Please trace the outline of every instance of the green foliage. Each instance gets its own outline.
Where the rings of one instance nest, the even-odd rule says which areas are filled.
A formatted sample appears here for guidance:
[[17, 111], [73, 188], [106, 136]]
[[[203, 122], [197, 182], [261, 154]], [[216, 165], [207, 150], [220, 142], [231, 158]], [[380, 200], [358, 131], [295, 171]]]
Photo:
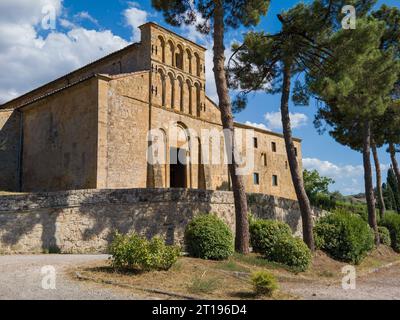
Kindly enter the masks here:
[[329, 185], [334, 183], [336, 182], [332, 179], [327, 177], [321, 176], [317, 170], [311, 170], [311, 171], [304, 169], [303, 174], [304, 186], [308, 196], [311, 199], [315, 198], [318, 194], [321, 194], [328, 195], [329, 193], [328, 189]]
[[265, 271], [258, 271], [251, 274], [251, 281], [253, 285], [254, 290], [257, 295], [265, 295], [270, 297], [273, 295], [274, 291], [278, 289], [278, 284], [276, 278], [271, 274]]
[[394, 199], [392, 199], [393, 203], [392, 209], [397, 211], [400, 212], [400, 193], [398, 187], [397, 179], [393, 169], [391, 168], [389, 168], [388, 172], [387, 181], [387, 185], [392, 191]]
[[271, 251], [265, 253], [266, 258], [273, 261], [284, 264], [298, 271], [306, 271], [310, 265], [312, 259], [312, 255], [310, 250], [301, 238], [293, 237], [294, 236], [289, 237], [285, 236], [281, 236], [279, 240], [274, 245]]
[[360, 216], [341, 210], [337, 210], [336, 212], [320, 219], [316, 224], [314, 228], [314, 233], [316, 238], [316, 242], [319, 248], [331, 255], [332, 257], [342, 261], [358, 264], [374, 246], [374, 235], [371, 228], [369, 226]]
[[194, 257], [205, 259], [218, 260], [222, 260], [227, 258], [233, 254], [233, 241], [234, 239], [231, 231], [225, 223], [215, 215], [211, 214], [200, 215], [193, 219], [191, 223], [189, 223], [185, 231], [185, 240], [189, 254]]
[[179, 26], [183, 24], [195, 25], [198, 30], [204, 33], [209, 33], [209, 28], [210, 20], [213, 20], [217, 3], [222, 3], [225, 13], [224, 17], [224, 22], [227, 27], [237, 28], [241, 26], [250, 26], [259, 24], [261, 16], [266, 15], [269, 7], [270, 0], [246, 0], [248, 1], [236, 0], [223, 1], [203, 0], [186, 1], [178, 0], [152, 0], [152, 6], [158, 11], [162, 12], [165, 19], [168, 23], [174, 26]]
[[315, 207], [329, 211], [335, 208], [336, 206], [336, 200], [330, 195], [321, 193], [317, 193], [317, 194], [310, 198], [309, 199], [312, 205]]
[[395, 198], [393, 191], [390, 185], [384, 183], [382, 186], [383, 195], [384, 199], [385, 206], [387, 210], [395, 210], [397, 211], [396, 201]]
[[155, 237], [149, 241], [145, 238], [135, 234], [124, 235], [117, 233], [115, 236], [113, 241], [110, 246], [109, 251], [111, 255], [111, 263], [114, 268], [148, 271], [153, 270], [168, 270], [177, 260], [180, 255], [180, 249], [175, 246], [167, 246], [161, 238]]
[[389, 230], [390, 234], [392, 248], [397, 252], [400, 252], [400, 215], [396, 213], [386, 213], [383, 218], [380, 224], [381, 226], [385, 227]]
[[389, 230], [386, 227], [380, 226], [379, 225], [378, 230], [381, 244], [388, 246], [391, 246], [391, 239]]
[[311, 261], [311, 252], [302, 240], [293, 237], [290, 227], [285, 223], [276, 220], [254, 219], [250, 219], [250, 240], [254, 252], [261, 253], [264, 257], [270, 261], [284, 264], [298, 271], [303, 271], [307, 269]]
[[292, 235], [290, 227], [285, 223], [273, 220], [259, 219], [251, 219], [249, 224], [250, 234], [250, 242], [254, 252], [261, 253], [270, 252], [274, 246], [279, 240], [283, 236], [287, 237], [291, 237]]

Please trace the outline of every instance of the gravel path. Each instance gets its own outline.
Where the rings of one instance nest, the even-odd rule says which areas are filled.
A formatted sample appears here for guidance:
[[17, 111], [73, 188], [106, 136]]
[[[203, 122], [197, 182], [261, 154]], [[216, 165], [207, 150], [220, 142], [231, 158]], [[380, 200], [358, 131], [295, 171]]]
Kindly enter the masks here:
[[[66, 273], [66, 270], [72, 267], [100, 260], [108, 259], [106, 255], [11, 255], [0, 256], [0, 299], [22, 299], [69, 300], [73, 299], [82, 300], [88, 300], [141, 299], [141, 297], [133, 294], [126, 290], [85, 282], [80, 282], [73, 279]], [[52, 269], [41, 269], [46, 266], [52, 266], [56, 272], [56, 289], [43, 289], [42, 284], [43, 278], [50, 275]], [[45, 281], [45, 285], [51, 285], [51, 281]], [[41, 271], [48, 271], [43, 275]]]
[[400, 300], [400, 265], [398, 264], [391, 267], [378, 270], [380, 271], [363, 276], [356, 280], [356, 288], [353, 290], [346, 290], [342, 289], [341, 280], [330, 284], [326, 283], [282, 283], [281, 287], [284, 290], [299, 296], [304, 299], [311, 300]]

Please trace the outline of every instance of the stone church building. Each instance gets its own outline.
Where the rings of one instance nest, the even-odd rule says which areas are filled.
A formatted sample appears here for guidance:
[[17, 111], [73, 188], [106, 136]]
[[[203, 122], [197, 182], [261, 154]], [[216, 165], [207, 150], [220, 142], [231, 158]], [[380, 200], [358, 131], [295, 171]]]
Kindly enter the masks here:
[[[49, 191], [79, 189], [142, 188], [185, 188], [219, 190], [230, 190], [227, 164], [201, 161], [209, 147], [195, 134], [208, 129], [210, 142], [222, 129], [219, 107], [205, 95], [205, 68], [212, 68], [205, 64], [205, 48], [194, 43], [154, 23], [147, 23], [141, 27], [141, 41], [100, 59], [0, 106], [0, 190], [17, 191]], [[237, 130], [254, 131], [250, 147], [255, 164], [245, 176], [246, 191], [296, 199], [289, 169], [282, 135], [242, 124], [236, 123]], [[154, 141], [148, 139], [148, 131], [159, 132], [155, 136], [164, 141], [165, 148], [156, 152], [165, 154], [165, 163], [148, 164], [149, 148]], [[298, 158], [301, 166], [301, 140], [295, 139]], [[180, 151], [185, 155], [185, 160], [170, 161]], [[178, 139], [170, 139], [171, 126], [175, 126]], [[220, 140], [217, 145], [223, 153], [224, 143]]]

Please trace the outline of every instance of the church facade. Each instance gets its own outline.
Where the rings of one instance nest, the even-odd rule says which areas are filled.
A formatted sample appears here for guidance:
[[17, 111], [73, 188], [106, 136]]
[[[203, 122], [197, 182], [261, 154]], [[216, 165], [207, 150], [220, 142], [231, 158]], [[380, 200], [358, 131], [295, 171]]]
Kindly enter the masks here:
[[[184, 188], [218, 190], [230, 190], [230, 181], [224, 154], [224, 142], [219, 107], [205, 95], [205, 69], [205, 53], [206, 49], [154, 23], [147, 23], [141, 27], [141, 42], [131, 45], [0, 106], [0, 190], [34, 192], [79, 189], [144, 188]], [[244, 179], [247, 192], [262, 193], [296, 200], [282, 135], [242, 124], [236, 123], [236, 131], [244, 132], [240, 139], [246, 147], [240, 155], [249, 160], [244, 165]], [[301, 166], [301, 140], [295, 139], [298, 160]], [[157, 158], [163, 161], [148, 161]]]

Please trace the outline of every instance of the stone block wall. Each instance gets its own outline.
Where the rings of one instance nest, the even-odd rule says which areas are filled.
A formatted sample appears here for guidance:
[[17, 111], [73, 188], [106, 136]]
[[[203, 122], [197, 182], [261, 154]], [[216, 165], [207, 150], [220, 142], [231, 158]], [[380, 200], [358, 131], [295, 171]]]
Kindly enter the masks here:
[[[106, 252], [115, 231], [126, 233], [134, 231], [149, 237], [159, 235], [165, 238], [167, 243], [183, 244], [184, 228], [196, 214], [212, 212], [217, 213], [234, 231], [234, 208], [232, 192], [177, 189], [120, 189], [118, 190], [87, 190], [0, 196], [0, 253], [34, 253], [49, 252], [76, 253], [93, 253]], [[301, 230], [300, 215], [294, 201], [259, 195], [249, 195], [251, 211], [255, 215], [263, 218], [278, 219], [288, 222], [297, 233]]]
[[9, 109], [4, 110], [0, 110], [0, 190], [17, 191], [19, 187], [19, 157], [21, 141], [20, 139], [21, 135], [21, 117], [19, 112]]

